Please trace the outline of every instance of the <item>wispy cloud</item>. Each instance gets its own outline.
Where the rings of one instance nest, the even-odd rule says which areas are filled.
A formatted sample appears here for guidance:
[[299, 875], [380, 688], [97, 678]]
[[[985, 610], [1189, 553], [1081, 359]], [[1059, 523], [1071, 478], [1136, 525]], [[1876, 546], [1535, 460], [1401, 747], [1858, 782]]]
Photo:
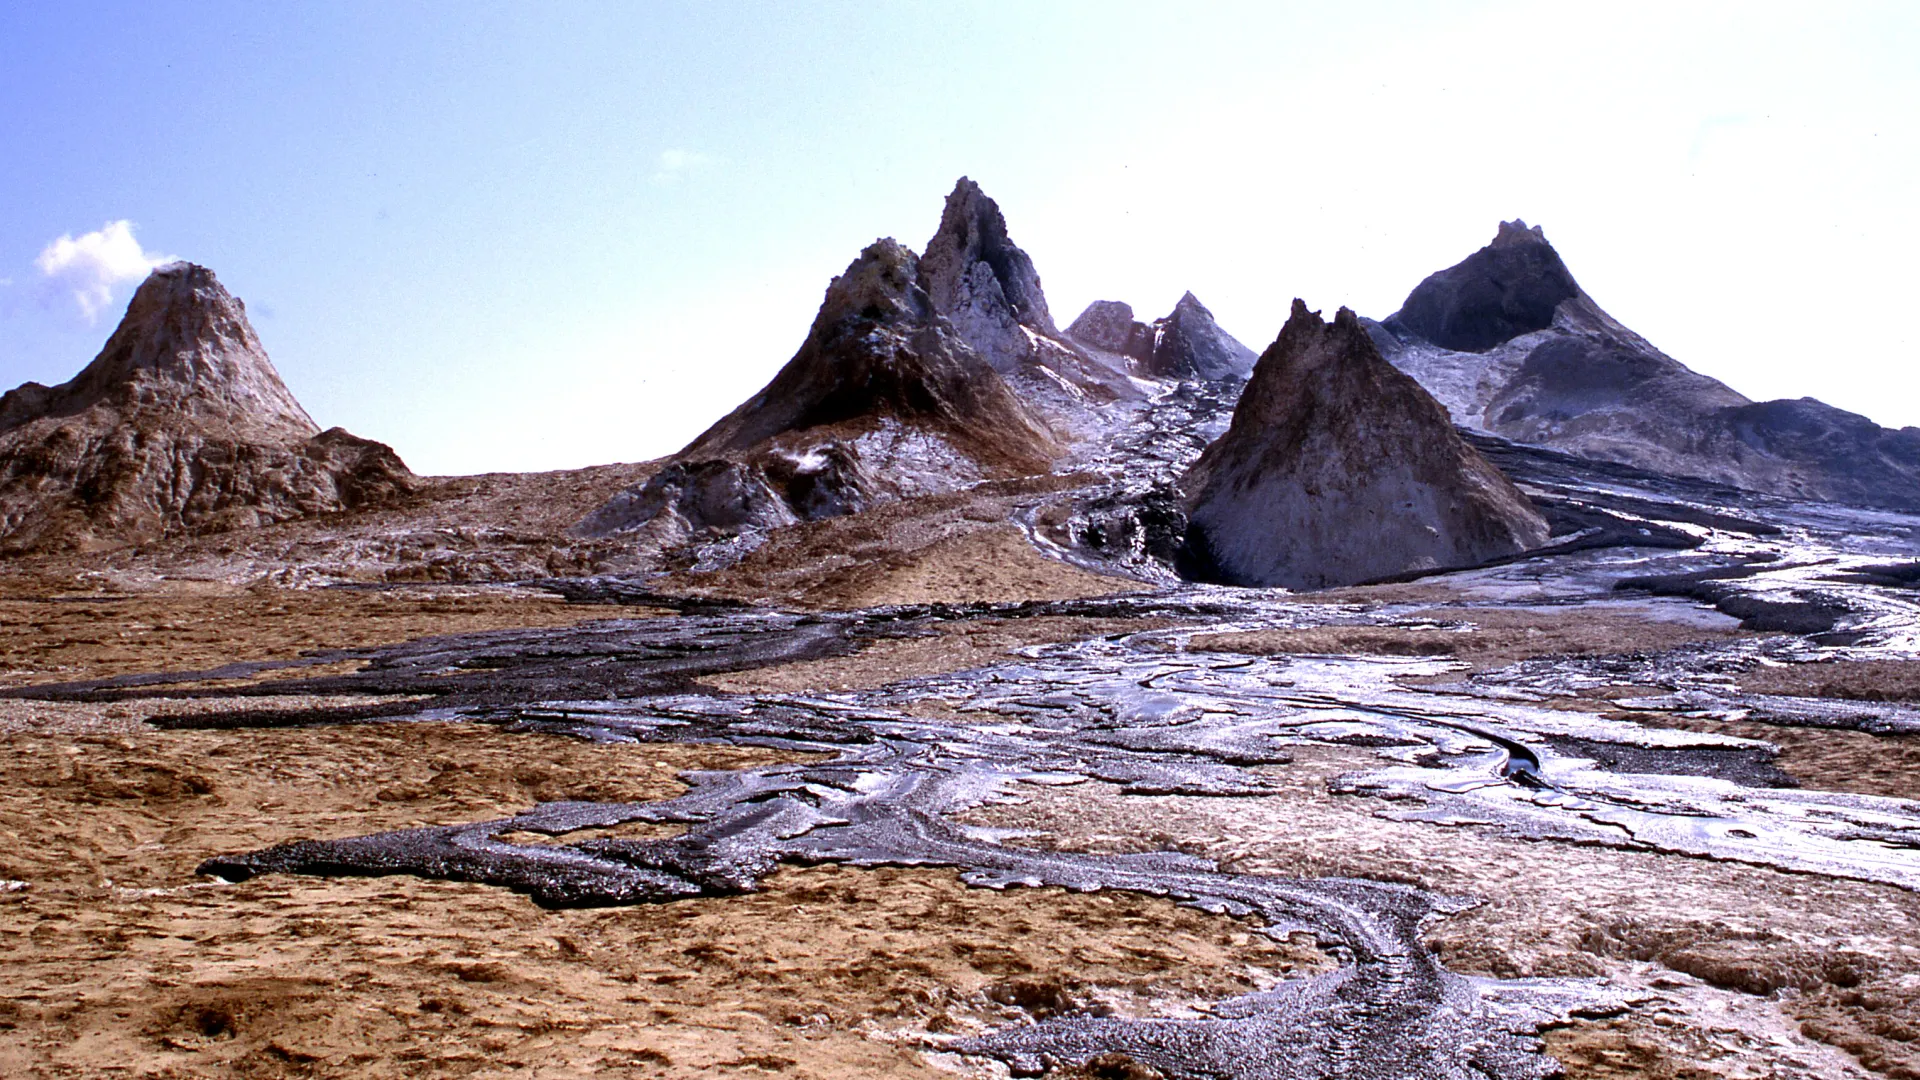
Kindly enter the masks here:
[[686, 149], [672, 148], [663, 151], [658, 155], [653, 180], [659, 184], [672, 184], [686, 174], [712, 163], [713, 159], [708, 155]]
[[88, 321], [96, 321], [100, 313], [113, 303], [115, 286], [141, 280], [156, 266], [172, 261], [172, 257], [144, 251], [134, 235], [134, 225], [123, 219], [106, 223], [98, 230], [78, 236], [64, 235], [50, 243], [35, 260], [37, 268], [60, 289], [69, 291]]

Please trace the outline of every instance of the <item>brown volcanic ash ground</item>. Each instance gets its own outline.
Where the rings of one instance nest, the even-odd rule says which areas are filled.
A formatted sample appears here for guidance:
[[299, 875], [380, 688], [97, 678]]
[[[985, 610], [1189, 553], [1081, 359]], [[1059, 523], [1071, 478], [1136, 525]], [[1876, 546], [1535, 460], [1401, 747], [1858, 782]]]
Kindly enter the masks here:
[[[651, 799], [675, 794], [677, 771], [765, 762], [771, 751], [705, 746], [604, 746], [480, 727], [426, 723], [219, 732], [151, 730], [137, 720], [167, 704], [73, 705], [1, 702], [0, 879], [25, 882], [0, 897], [0, 1070], [22, 1076], [789, 1076], [948, 1075], [973, 1066], [938, 1052], [940, 1039], [1082, 1006], [1161, 1016], [1329, 965], [1305, 940], [1273, 943], [1246, 924], [1135, 895], [965, 888], [949, 870], [785, 869], [753, 896], [591, 911], [546, 912], [501, 889], [413, 880], [268, 877], [229, 887], [192, 876], [201, 857], [283, 840], [480, 819], [556, 798]], [[1357, 875], [1407, 881], [1489, 902], [1430, 927], [1430, 944], [1457, 970], [1475, 975], [1606, 975], [1643, 998], [1631, 1012], [1551, 1032], [1548, 1044], [1574, 1077], [1913, 1077], [1920, 984], [1920, 901], [1900, 889], [1661, 855], [1509, 840], [1483, 832], [1380, 820], [1374, 800], [1326, 795], [1326, 779], [1364, 764], [1361, 751], [1323, 746], [1271, 770], [1287, 787], [1273, 798], [1121, 797], [1099, 782], [1039, 790], [1026, 807], [978, 810], [975, 820], [1034, 831], [1027, 843], [1100, 851], [1174, 846], [1256, 873]], [[125, 599], [10, 601], [1, 649], [15, 684], [388, 640], [430, 630], [554, 624], [642, 610], [571, 608], [508, 590], [194, 592], [183, 589]], [[1024, 645], [1149, 627], [1117, 620], [1039, 619], [956, 625], [940, 637], [879, 643], [861, 655], [716, 678], [724, 689], [828, 689], [981, 665]], [[1621, 633], [1667, 644], [1728, 636], [1713, 627], [1507, 612], [1453, 638], [1452, 651], [1472, 663], [1599, 649]], [[1370, 626], [1290, 640], [1219, 640], [1213, 647], [1403, 653], [1413, 646]], [[1424, 617], [1472, 619], [1423, 586]], [[910, 575], [889, 585], [902, 599], [937, 598], [951, 580], [919, 594]]]

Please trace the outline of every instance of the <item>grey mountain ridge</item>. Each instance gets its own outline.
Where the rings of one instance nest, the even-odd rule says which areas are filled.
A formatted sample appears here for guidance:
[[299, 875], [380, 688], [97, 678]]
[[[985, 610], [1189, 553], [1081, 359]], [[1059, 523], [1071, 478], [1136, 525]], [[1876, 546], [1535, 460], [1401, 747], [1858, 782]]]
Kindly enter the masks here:
[[1472, 430], [1602, 460], [1779, 495], [1909, 509], [1920, 508], [1920, 428], [1888, 429], [1810, 398], [1755, 403], [1719, 381], [1692, 371], [1613, 319], [1582, 290], [1539, 228], [1517, 221], [1502, 223], [1493, 242], [1454, 266], [1429, 276], [1410, 293], [1399, 312], [1369, 327], [1384, 356], [1417, 379], [1447, 407], [1455, 422]]
[[1258, 355], [1218, 326], [1211, 312], [1190, 291], [1184, 294], [1169, 314], [1149, 325], [1134, 320], [1131, 306], [1119, 301], [1094, 301], [1069, 328], [1066, 335], [1083, 346], [1124, 357], [1136, 373], [1153, 378], [1218, 380], [1233, 378], [1245, 379], [1251, 372]]

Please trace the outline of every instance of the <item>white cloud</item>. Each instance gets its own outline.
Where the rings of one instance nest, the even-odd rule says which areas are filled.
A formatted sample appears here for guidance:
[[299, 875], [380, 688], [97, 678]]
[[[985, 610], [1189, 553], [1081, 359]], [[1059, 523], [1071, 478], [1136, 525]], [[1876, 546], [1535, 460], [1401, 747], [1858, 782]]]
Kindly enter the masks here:
[[155, 267], [171, 261], [172, 257], [144, 251], [133, 234], [133, 223], [124, 219], [106, 223], [100, 229], [80, 236], [64, 235], [50, 243], [36, 259], [36, 265], [46, 277], [70, 292], [89, 322], [95, 321], [101, 312], [114, 302], [113, 291], [117, 285], [141, 280]]
[[686, 173], [711, 163], [712, 158], [699, 152], [676, 148], [671, 148], [663, 151], [658, 155], [653, 179], [656, 183], [665, 184], [673, 183]]

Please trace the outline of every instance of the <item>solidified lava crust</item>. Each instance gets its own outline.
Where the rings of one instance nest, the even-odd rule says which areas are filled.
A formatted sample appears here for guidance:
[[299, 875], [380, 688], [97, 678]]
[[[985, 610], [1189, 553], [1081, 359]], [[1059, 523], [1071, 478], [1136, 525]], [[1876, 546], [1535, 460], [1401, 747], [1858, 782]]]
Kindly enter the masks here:
[[[408, 716], [605, 741], [723, 742], [823, 755], [825, 760], [686, 774], [687, 794], [656, 803], [545, 803], [507, 819], [286, 845], [208, 860], [200, 869], [233, 882], [258, 874], [413, 875], [510, 887], [551, 908], [669, 902], [749, 892], [781, 863], [955, 867], [974, 886], [1130, 890], [1263, 920], [1272, 935], [1311, 931], [1342, 967], [1221, 1004], [1200, 1018], [1143, 1020], [1069, 1015], [990, 1033], [953, 1048], [1000, 1058], [1022, 1073], [1119, 1052], [1174, 1077], [1532, 1078], [1559, 1075], [1535, 1034], [1571, 1013], [1616, 1006], [1602, 989], [1580, 981], [1474, 979], [1451, 973], [1421, 944], [1422, 925], [1469, 902], [1394, 883], [1234, 874], [1185, 854], [1098, 855], [1024, 848], [955, 822], [964, 810], [1018, 799], [1026, 785], [1103, 781], [1131, 795], [1264, 796], [1298, 746], [1368, 747], [1375, 766], [1332, 780], [1332, 795], [1375, 796], [1380, 817], [1786, 869], [1920, 889], [1920, 806], [1898, 799], [1790, 788], [1767, 743], [1548, 707], [1549, 701], [1612, 686], [1646, 687], [1646, 697], [1616, 700], [1621, 709], [1880, 733], [1920, 732], [1920, 711], [1904, 705], [1740, 693], [1740, 672], [1832, 656], [1905, 657], [1920, 649], [1920, 615], [1908, 567], [1920, 520], [1795, 504], [1617, 469], [1584, 486], [1553, 456], [1504, 445], [1500, 462], [1569, 529], [1547, 553], [1454, 575], [1463, 623], [1486, 607], [1559, 606], [1684, 603], [1633, 596], [1669, 592], [1783, 620], [1778, 635], [1596, 657], [1538, 657], [1477, 674], [1448, 659], [1343, 655], [1254, 657], [1195, 648], [1198, 634], [1406, 625], [1416, 606], [1312, 604], [1274, 593], [1186, 587], [1099, 600], [1017, 605], [925, 605], [818, 614], [709, 606], [676, 618], [429, 638], [392, 647], [317, 653], [296, 662], [0, 690], [6, 697], [85, 701], [232, 695], [382, 695], [360, 711], [284, 709], [173, 718], [168, 725], [273, 726]], [[858, 691], [806, 694], [716, 692], [699, 678], [853, 653], [880, 639], [935, 633], [945, 623], [1032, 616], [1149, 617], [1179, 626], [1026, 649], [1008, 662]], [[686, 825], [675, 838], [518, 845], [502, 838], [528, 832], [557, 837], [632, 822]], [[580, 601], [646, 598], [645, 584], [599, 578], [553, 587]], [[1105, 545], [1121, 563], [1146, 568], [1155, 545]], [[351, 660], [361, 671], [301, 677], [300, 667]], [[206, 680], [256, 678], [213, 690]], [[1105, 554], [1063, 551], [1092, 565]]]

